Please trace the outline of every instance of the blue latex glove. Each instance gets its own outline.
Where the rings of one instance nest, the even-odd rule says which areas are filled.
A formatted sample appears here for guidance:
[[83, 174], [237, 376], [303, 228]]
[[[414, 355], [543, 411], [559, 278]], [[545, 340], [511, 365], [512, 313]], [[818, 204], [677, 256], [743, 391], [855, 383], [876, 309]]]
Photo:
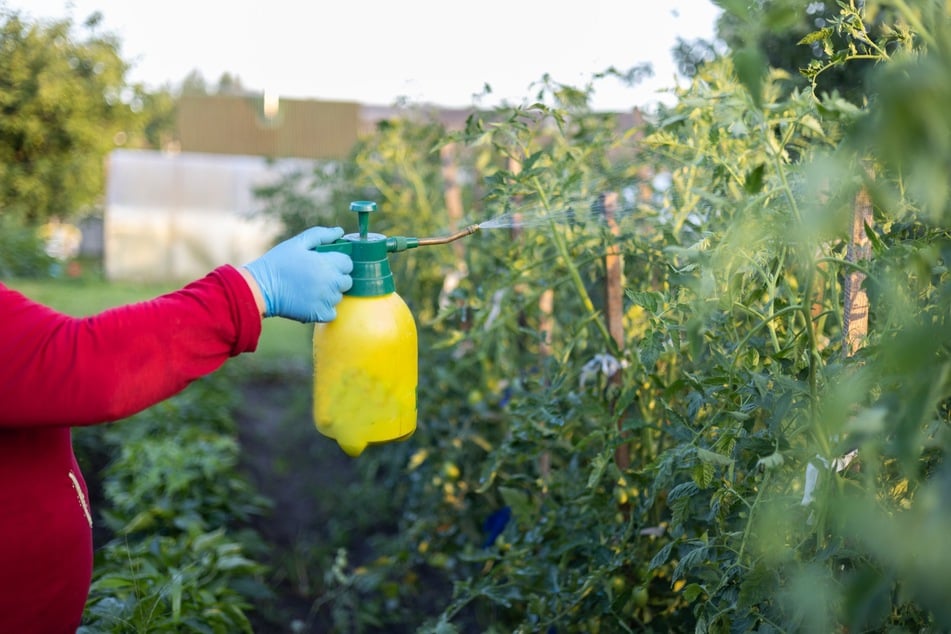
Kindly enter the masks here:
[[261, 257], [245, 265], [259, 286], [265, 301], [265, 317], [278, 316], [306, 323], [332, 321], [336, 316], [335, 306], [342, 300], [342, 294], [351, 288], [352, 280], [350, 276], [353, 266], [351, 258], [347, 254], [336, 252], [317, 252], [313, 250], [317, 245], [330, 243], [343, 235], [342, 228], [313, 227], [275, 246]]

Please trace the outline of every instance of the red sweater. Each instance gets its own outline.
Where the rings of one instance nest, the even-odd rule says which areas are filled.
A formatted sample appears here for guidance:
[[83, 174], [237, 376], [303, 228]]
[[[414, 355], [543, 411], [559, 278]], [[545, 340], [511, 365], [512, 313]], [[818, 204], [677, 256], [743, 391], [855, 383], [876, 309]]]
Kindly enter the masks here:
[[0, 455], [0, 633], [45, 634], [73, 634], [80, 623], [90, 584], [92, 567], [91, 511], [84, 481], [71, 448], [70, 427], [114, 421], [129, 416], [181, 391], [192, 381], [219, 368], [229, 357], [255, 349], [261, 330], [261, 318], [248, 284], [237, 270], [226, 265], [181, 290], [141, 303], [117, 308], [86, 318], [69, 317], [39, 304], [0, 284]]

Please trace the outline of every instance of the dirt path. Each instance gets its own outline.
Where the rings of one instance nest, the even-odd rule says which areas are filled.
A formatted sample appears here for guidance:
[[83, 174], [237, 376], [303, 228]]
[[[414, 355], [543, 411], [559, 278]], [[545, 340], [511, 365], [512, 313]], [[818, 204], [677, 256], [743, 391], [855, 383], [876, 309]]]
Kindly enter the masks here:
[[256, 378], [243, 387], [243, 403], [236, 415], [242, 452], [241, 470], [248, 475], [255, 489], [275, 503], [271, 514], [255, 522], [255, 528], [268, 545], [268, 565], [272, 567], [271, 587], [276, 596], [271, 605], [255, 607], [255, 632], [324, 632], [316, 616], [311, 613], [321, 582], [318, 563], [326, 556], [328, 502], [353, 473], [353, 462], [331, 441], [318, 433], [311, 422], [311, 389], [309, 376], [291, 374], [273, 378]]

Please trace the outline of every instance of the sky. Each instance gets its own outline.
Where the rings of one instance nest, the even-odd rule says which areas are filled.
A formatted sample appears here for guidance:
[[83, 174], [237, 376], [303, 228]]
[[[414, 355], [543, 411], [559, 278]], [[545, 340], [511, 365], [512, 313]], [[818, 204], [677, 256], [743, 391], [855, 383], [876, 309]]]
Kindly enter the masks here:
[[[550, 0], [484, 0], [467, 4], [432, 0], [258, 0], [137, 2], [133, 0], [0, 0], [7, 8], [41, 20], [70, 18], [78, 27], [96, 10], [104, 16], [100, 29], [118, 36], [122, 57], [133, 65], [127, 79], [155, 88], [177, 84], [195, 69], [212, 85], [226, 72], [239, 77], [244, 88], [287, 98], [358, 102], [367, 105], [392, 105], [399, 100], [450, 107], [517, 105], [532, 101], [545, 74], [555, 82], [581, 88], [594, 80], [593, 109], [623, 111], [674, 100], [669, 91], [679, 82], [671, 51], [678, 37], [712, 39], [719, 10], [710, 0], [592, 0], [557, 2]], [[595, 75], [611, 67], [624, 71], [647, 62], [653, 67], [653, 76], [631, 88], [613, 77], [594, 81]], [[492, 92], [483, 96], [486, 83]]]

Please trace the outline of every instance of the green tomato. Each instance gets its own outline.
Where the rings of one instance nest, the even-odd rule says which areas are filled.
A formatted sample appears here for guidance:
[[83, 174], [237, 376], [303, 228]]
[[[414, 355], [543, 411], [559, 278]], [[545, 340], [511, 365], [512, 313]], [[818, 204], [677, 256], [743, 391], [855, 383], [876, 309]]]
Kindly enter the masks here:
[[645, 607], [647, 605], [649, 597], [649, 591], [643, 586], [639, 585], [632, 591], [632, 599], [636, 607], [641, 608]]

